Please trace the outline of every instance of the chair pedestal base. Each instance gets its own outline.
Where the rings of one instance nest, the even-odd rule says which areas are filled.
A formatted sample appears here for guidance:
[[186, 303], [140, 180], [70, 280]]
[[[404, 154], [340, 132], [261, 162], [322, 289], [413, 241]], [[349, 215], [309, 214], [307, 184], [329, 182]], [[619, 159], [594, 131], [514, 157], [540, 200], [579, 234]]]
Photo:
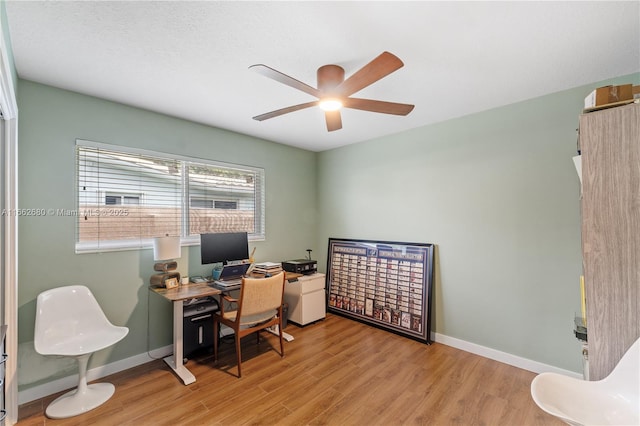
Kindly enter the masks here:
[[108, 383], [89, 384], [84, 391], [80, 392], [76, 389], [70, 391], [59, 397], [49, 404], [46, 410], [47, 417], [54, 419], [61, 419], [79, 415], [98, 407], [107, 401], [114, 394], [115, 385]]

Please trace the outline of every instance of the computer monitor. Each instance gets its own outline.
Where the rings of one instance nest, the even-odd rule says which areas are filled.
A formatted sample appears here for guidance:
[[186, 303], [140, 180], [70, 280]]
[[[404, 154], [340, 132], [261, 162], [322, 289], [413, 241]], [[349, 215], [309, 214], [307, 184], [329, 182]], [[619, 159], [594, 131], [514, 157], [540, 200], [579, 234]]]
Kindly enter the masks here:
[[221, 263], [226, 264], [230, 262], [244, 260], [249, 258], [248, 241], [248, 236], [247, 232], [235, 232], [231, 233], [209, 233], [200, 235], [201, 245], [201, 264]]

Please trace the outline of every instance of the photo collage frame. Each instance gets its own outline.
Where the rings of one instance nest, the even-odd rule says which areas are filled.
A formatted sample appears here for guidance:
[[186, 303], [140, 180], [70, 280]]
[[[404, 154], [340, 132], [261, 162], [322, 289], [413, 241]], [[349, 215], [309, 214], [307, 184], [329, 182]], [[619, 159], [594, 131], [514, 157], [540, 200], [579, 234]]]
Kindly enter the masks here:
[[328, 311], [355, 319], [430, 344], [430, 314], [433, 273], [434, 244], [329, 238], [327, 274]]

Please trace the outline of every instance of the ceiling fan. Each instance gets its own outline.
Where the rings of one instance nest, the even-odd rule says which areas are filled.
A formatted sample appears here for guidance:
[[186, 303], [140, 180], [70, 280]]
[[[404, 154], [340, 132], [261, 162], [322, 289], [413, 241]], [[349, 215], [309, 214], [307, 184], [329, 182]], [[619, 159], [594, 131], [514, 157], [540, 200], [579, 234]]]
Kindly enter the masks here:
[[261, 121], [310, 107], [318, 106], [325, 111], [325, 118], [328, 132], [342, 129], [342, 121], [340, 111], [342, 107], [380, 113], [399, 115], [407, 115], [413, 110], [414, 105], [350, 97], [351, 95], [372, 84], [400, 68], [404, 65], [400, 59], [391, 53], [385, 51], [348, 78], [344, 79], [345, 72], [343, 68], [337, 65], [325, 65], [317, 69], [317, 89], [308, 85], [263, 64], [252, 65], [249, 68], [267, 77], [316, 97], [319, 100], [291, 106], [273, 111], [253, 117], [256, 121]]

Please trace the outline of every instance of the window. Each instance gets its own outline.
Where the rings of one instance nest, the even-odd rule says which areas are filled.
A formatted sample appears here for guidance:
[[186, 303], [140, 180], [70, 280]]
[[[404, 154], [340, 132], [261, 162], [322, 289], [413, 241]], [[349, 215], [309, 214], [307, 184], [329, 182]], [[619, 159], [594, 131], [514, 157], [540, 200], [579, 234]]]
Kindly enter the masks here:
[[79, 140], [77, 144], [77, 225], [76, 252], [90, 252], [145, 247], [150, 246], [152, 237], [167, 235], [180, 235], [184, 244], [199, 244], [199, 233], [247, 231], [252, 240], [264, 239], [264, 169], [138, 150]]
[[214, 201], [212, 200], [203, 199], [199, 198], [191, 198], [190, 204], [191, 208], [207, 208], [211, 209], [214, 208]]
[[191, 198], [190, 205], [192, 208], [225, 209], [236, 210], [240, 207], [238, 201], [222, 200], [216, 200], [197, 198]]
[[234, 201], [226, 201], [216, 200], [213, 206], [217, 209], [226, 209], [233, 210], [238, 209], [238, 203]]
[[140, 195], [123, 194], [107, 193], [105, 196], [105, 205], [140, 205]]

